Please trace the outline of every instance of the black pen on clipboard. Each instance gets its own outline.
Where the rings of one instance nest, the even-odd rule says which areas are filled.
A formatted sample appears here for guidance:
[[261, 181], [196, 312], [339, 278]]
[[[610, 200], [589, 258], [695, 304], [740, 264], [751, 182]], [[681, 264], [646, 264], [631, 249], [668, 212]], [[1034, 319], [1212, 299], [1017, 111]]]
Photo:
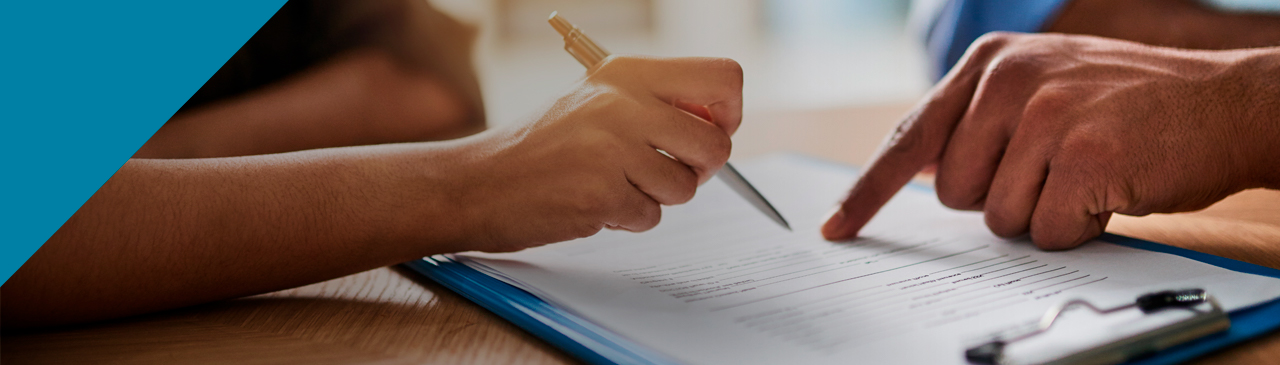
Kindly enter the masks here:
[[1141, 295], [1133, 303], [1109, 308], [1100, 308], [1087, 301], [1078, 299], [1067, 301], [1050, 308], [1038, 322], [1033, 330], [1014, 335], [997, 335], [994, 339], [967, 349], [964, 354], [967, 361], [973, 364], [992, 365], [1011, 365], [1015, 363], [1006, 357], [1006, 348], [1010, 345], [1045, 334], [1060, 320], [1063, 312], [1074, 307], [1084, 307], [1099, 315], [1106, 315], [1136, 308], [1146, 315], [1167, 310], [1185, 310], [1193, 312], [1193, 316], [1149, 331], [1084, 348], [1074, 349], [1074, 353], [1059, 358], [1034, 362], [1047, 365], [1102, 364], [1116, 364], [1149, 355], [1176, 345], [1229, 329], [1231, 325], [1228, 315], [1219, 303], [1202, 288], [1163, 291]]

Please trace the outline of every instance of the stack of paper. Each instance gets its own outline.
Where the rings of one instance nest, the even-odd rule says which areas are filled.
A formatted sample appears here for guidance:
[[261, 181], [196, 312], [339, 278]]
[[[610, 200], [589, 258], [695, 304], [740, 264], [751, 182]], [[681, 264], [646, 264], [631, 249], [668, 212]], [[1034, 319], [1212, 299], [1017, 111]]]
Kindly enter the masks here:
[[[795, 226], [794, 233], [778, 227], [716, 180], [705, 185], [691, 203], [665, 209], [661, 225], [643, 234], [608, 231], [589, 238], [508, 254], [464, 253], [453, 258], [578, 315], [624, 338], [682, 362], [700, 364], [905, 363], [964, 364], [963, 351], [996, 331], [1038, 320], [1047, 308], [1070, 298], [1086, 298], [1101, 306], [1129, 304], [1140, 294], [1167, 289], [1207, 288], [1229, 311], [1255, 305], [1280, 296], [1280, 280], [1231, 271], [1177, 256], [1095, 241], [1065, 252], [1042, 252], [1026, 241], [1001, 240], [988, 232], [979, 213], [953, 211], [941, 206], [930, 190], [908, 187], [886, 206], [855, 241], [832, 243], [820, 238], [818, 226], [856, 177], [851, 171], [790, 158], [774, 158], [743, 167], [742, 171]], [[1078, 331], [1070, 337], [1081, 343], [1105, 342], [1123, 334], [1098, 323], [1099, 331]]]

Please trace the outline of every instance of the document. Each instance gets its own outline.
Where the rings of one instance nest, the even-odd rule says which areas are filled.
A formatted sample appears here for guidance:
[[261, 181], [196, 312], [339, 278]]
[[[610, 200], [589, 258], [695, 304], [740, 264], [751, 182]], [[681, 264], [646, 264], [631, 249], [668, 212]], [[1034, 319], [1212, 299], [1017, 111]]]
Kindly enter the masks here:
[[[821, 238], [818, 227], [856, 177], [854, 171], [804, 159], [777, 157], [740, 168], [794, 225], [794, 232], [780, 228], [716, 180], [705, 184], [689, 204], [664, 208], [662, 224], [646, 233], [607, 231], [592, 237], [508, 254], [463, 253], [454, 258], [577, 314], [625, 338], [669, 356], [673, 361], [696, 364], [847, 364], [965, 364], [964, 349], [986, 340], [992, 333], [1036, 321], [1049, 307], [1069, 299], [1084, 298], [1102, 307], [1132, 303], [1139, 294], [1169, 289], [1206, 288], [1228, 311], [1251, 306], [1280, 296], [1280, 280], [1226, 270], [1185, 258], [1096, 241], [1070, 251], [1042, 252], [1027, 241], [999, 239], [987, 231], [980, 213], [952, 211], [940, 205], [931, 190], [906, 187], [870, 222], [857, 240], [830, 243]], [[1076, 341], [1102, 340], [1118, 334], [1100, 323], [1097, 333], [1077, 330]], [[1086, 311], [1068, 311], [1063, 320], [1092, 315]]]

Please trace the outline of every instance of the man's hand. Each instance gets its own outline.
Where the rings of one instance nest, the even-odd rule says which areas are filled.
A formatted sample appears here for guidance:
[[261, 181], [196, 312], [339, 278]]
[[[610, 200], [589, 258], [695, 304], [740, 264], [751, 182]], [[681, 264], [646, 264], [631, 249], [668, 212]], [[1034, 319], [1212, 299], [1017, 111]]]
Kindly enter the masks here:
[[[444, 171], [447, 178], [458, 182], [448, 195], [465, 226], [460, 233], [465, 244], [455, 250], [510, 251], [592, 235], [604, 228], [644, 231], [656, 226], [661, 214], [660, 205], [682, 204], [692, 198], [697, 186], [711, 178], [730, 157], [731, 136], [741, 121], [742, 68], [729, 59], [694, 58], [662, 59], [612, 56], [538, 119], [525, 125], [490, 131], [462, 141]], [[401, 172], [416, 168], [407, 163], [392, 170]], [[415, 192], [419, 189], [390, 189]]]
[[942, 203], [956, 209], [984, 211], [988, 228], [1001, 237], [1027, 235], [1042, 249], [1072, 248], [1102, 233], [1112, 212], [1131, 215], [1198, 210], [1242, 189], [1276, 185], [1280, 135], [1280, 48], [1233, 51], [1188, 51], [1085, 36], [992, 34], [977, 41], [961, 61], [902, 122], [822, 230], [825, 237], [833, 240], [853, 238], [880, 208], [923, 167], [937, 164], [936, 190]]

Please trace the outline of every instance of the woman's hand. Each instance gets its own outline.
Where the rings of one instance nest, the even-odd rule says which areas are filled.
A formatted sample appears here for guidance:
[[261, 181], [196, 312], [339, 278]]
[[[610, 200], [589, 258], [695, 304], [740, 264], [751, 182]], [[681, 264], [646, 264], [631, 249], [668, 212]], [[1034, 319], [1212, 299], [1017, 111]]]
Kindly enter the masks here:
[[[453, 205], [444, 209], [457, 215], [446, 219], [460, 228], [457, 250], [508, 251], [589, 236], [604, 228], [644, 231], [656, 226], [661, 216], [660, 205], [682, 204], [692, 198], [697, 186], [711, 178], [728, 159], [731, 147], [730, 137], [741, 121], [742, 68], [735, 62], [727, 59], [610, 57], [542, 116], [528, 124], [493, 130], [458, 142], [446, 155], [449, 161], [431, 175], [437, 181], [452, 181], [445, 196]], [[392, 172], [413, 171], [415, 161], [393, 167]], [[391, 191], [416, 191], [409, 188], [398, 188]], [[404, 222], [422, 227], [424, 222]], [[705, 116], [706, 120], [684, 110]]]

